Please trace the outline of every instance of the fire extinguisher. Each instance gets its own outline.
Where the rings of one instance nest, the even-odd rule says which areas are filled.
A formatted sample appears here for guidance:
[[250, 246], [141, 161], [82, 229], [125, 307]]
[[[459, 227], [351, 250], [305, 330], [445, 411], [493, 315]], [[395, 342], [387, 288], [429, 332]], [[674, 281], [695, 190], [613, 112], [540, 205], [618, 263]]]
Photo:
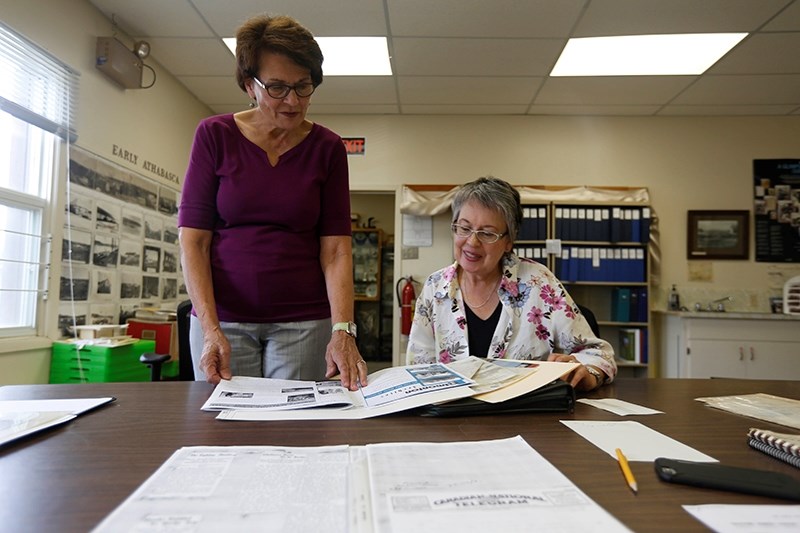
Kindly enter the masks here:
[[[415, 282], [410, 275], [409, 278], [401, 277], [396, 284], [396, 292], [399, 305], [401, 309], [401, 335], [408, 336], [410, 332], [416, 296], [413, 284]], [[405, 279], [405, 284], [400, 291], [400, 285]]]

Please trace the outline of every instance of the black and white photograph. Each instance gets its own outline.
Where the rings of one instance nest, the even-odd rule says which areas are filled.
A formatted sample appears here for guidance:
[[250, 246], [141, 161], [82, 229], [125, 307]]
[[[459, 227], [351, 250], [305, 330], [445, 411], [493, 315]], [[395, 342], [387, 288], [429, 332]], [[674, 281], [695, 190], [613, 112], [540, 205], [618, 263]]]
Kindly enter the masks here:
[[159, 273], [160, 271], [161, 250], [159, 247], [148, 245], [143, 246], [143, 271], [146, 273]]
[[119, 324], [126, 324], [129, 319], [135, 318], [137, 310], [139, 306], [136, 304], [121, 304], [119, 314]]
[[159, 290], [160, 286], [160, 278], [156, 276], [142, 276], [142, 299], [152, 298], [156, 299], [160, 298], [160, 294]]
[[118, 233], [122, 215], [122, 211], [120, 205], [99, 199], [96, 202], [96, 221], [95, 226], [97, 230], [113, 233]]
[[790, 200], [779, 200], [777, 203], [777, 222], [784, 224], [791, 224], [792, 216], [794, 212], [794, 203]]
[[113, 270], [109, 270], [95, 269], [92, 274], [93, 278], [92, 291], [91, 293], [92, 299], [99, 299], [104, 300], [111, 299], [114, 295], [114, 290], [116, 286], [116, 281], [117, 273]]
[[163, 242], [170, 244], [178, 244], [179, 234], [177, 226], [173, 221], [165, 221], [163, 227]]
[[148, 239], [160, 241], [162, 240], [163, 225], [163, 221], [160, 217], [152, 216], [145, 216], [145, 238]]
[[140, 272], [129, 272], [121, 271], [120, 298], [123, 299], [140, 299], [142, 292], [142, 277]]
[[88, 232], [72, 228], [65, 228], [62, 240], [62, 261], [77, 264], [90, 264], [91, 260], [91, 251], [92, 235]]
[[689, 210], [687, 214], [687, 259], [747, 259], [749, 252], [749, 223], [750, 215], [749, 211], [717, 211]]
[[88, 304], [59, 303], [58, 326], [59, 332], [64, 336], [73, 336], [74, 326], [80, 326], [87, 325], [88, 309]]
[[142, 212], [134, 211], [122, 208], [122, 218], [121, 233], [127, 236], [141, 238], [143, 237], [144, 225]]
[[177, 298], [177, 279], [173, 278], [164, 278], [163, 282], [162, 293], [162, 300], [173, 300]]
[[168, 215], [176, 215], [178, 210], [177, 197], [177, 192], [173, 189], [161, 186], [163, 187], [159, 187], [159, 203], [158, 210], [162, 213]]
[[116, 268], [118, 262], [119, 250], [119, 239], [110, 235], [96, 234], [94, 239], [93, 250], [93, 264], [97, 266], [112, 268]]
[[141, 242], [128, 239], [122, 239], [120, 246], [120, 266], [127, 267], [134, 267], [138, 269], [142, 269], [142, 258], [143, 246]]
[[86, 268], [71, 267], [73, 268], [63, 268], [60, 280], [60, 285], [59, 296], [62, 301], [88, 301], [90, 281], [89, 270]]
[[91, 230], [93, 226], [94, 203], [92, 199], [81, 194], [73, 193], [69, 199], [67, 205], [65, 223], [71, 227]]
[[117, 319], [119, 315], [117, 304], [90, 304], [90, 324], [95, 325], [113, 325], [117, 324]]
[[178, 254], [176, 249], [167, 250], [166, 248], [162, 250], [162, 273], [176, 273], [178, 268]]
[[187, 296], [188, 292], [185, 281], [181, 278], [178, 285], [178, 295], [181, 296]]

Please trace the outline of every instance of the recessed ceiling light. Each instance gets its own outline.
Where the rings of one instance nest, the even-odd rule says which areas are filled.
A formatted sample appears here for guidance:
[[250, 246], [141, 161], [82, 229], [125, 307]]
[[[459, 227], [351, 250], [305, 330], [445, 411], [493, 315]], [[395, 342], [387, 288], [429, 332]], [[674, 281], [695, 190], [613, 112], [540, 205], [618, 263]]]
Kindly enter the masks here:
[[[324, 57], [323, 70], [325, 76], [374, 76], [391, 75], [392, 73], [386, 37], [315, 37], [322, 51]], [[236, 38], [223, 38], [224, 43], [235, 56]]]
[[560, 76], [628, 76], [651, 75], [698, 75], [705, 71], [745, 37], [748, 33], [710, 33], [708, 34], [677, 34], [574, 38], [569, 40], [550, 75], [555, 77]]

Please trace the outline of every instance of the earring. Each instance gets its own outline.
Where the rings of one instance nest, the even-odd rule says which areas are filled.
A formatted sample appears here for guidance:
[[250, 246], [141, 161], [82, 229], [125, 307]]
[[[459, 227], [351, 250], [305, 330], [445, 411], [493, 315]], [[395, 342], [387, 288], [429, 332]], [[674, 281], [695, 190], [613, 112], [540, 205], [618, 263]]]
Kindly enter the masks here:
[[249, 103], [248, 107], [252, 109], [256, 107], [257, 105], [256, 101], [254, 100]]

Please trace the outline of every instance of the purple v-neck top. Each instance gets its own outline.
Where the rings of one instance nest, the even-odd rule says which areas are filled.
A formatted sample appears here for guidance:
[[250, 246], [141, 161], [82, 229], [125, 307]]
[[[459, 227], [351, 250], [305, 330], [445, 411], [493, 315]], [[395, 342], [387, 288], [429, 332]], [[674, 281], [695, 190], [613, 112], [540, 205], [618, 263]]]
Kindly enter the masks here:
[[265, 323], [324, 319], [331, 316], [324, 277], [320, 264], [320, 236], [351, 235], [347, 156], [341, 138], [325, 127], [315, 124], [305, 139], [280, 157], [276, 166], [271, 165], [264, 151], [243, 136], [231, 113], [203, 119], [197, 128], [183, 187], [178, 217], [179, 226], [213, 231], [210, 255], [213, 286], [219, 320], [229, 322]]

